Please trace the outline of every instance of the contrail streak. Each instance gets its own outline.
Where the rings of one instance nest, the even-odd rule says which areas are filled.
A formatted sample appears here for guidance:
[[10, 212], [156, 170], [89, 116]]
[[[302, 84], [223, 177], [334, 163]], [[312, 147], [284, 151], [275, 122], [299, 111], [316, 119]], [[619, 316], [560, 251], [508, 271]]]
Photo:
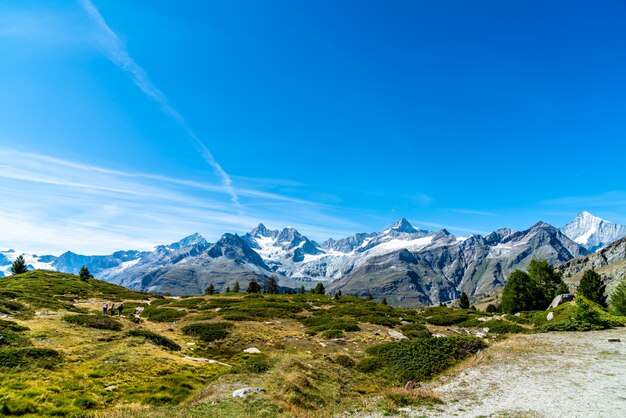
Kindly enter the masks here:
[[169, 116], [185, 130], [203, 159], [215, 170], [220, 177], [224, 188], [237, 208], [241, 209], [238, 197], [234, 190], [231, 178], [215, 159], [210, 151], [191, 128], [179, 112], [169, 104], [167, 97], [157, 87], [153, 85], [144, 69], [135, 62], [126, 49], [125, 45], [108, 25], [99, 11], [90, 0], [79, 0], [83, 7], [100, 29], [100, 41], [109, 59], [129, 75], [136, 86], [147, 96], [158, 104], [163, 112]]

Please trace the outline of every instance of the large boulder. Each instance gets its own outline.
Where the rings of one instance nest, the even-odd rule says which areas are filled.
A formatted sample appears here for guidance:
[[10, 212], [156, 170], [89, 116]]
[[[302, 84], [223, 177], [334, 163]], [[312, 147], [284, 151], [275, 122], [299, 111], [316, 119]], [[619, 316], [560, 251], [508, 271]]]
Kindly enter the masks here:
[[555, 297], [551, 303], [547, 310], [556, 308], [558, 306], [564, 303], [574, 300], [575, 296], [571, 294], [567, 293], [565, 294], [561, 294]]
[[245, 398], [249, 395], [256, 393], [263, 393], [267, 392], [264, 389], [256, 387], [248, 387], [250, 388], [245, 388], [236, 390], [234, 391], [232, 396], [234, 397], [241, 398]]

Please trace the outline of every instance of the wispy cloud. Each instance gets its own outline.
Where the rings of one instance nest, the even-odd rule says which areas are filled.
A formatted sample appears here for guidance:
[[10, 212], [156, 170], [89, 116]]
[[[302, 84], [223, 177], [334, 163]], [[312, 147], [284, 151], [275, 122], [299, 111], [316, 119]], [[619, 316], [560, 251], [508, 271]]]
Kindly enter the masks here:
[[124, 44], [117, 35], [110, 27], [91, 0], [79, 0], [84, 9], [94, 21], [98, 28], [98, 39], [109, 59], [116, 65], [129, 75], [135, 85], [148, 97], [157, 103], [162, 111], [182, 127], [202, 157], [215, 171], [220, 177], [223, 185], [229, 194], [232, 202], [236, 207], [241, 208], [239, 198], [234, 189], [231, 177], [216, 160], [208, 148], [181, 115], [169, 102], [165, 94], [152, 83], [147, 73], [129, 54]]
[[486, 216], [490, 217], [494, 217], [498, 216], [496, 213], [484, 211], [469, 209], [453, 208], [455, 209], [450, 209], [450, 211], [457, 213], [469, 215]]
[[38, 154], [0, 147], [0, 159], [3, 163], [0, 172], [0, 194], [2, 201], [0, 208], [0, 248], [14, 247], [19, 250], [57, 253], [68, 250], [86, 253], [105, 253], [120, 249], [147, 249], [157, 244], [172, 242], [190, 233], [199, 232], [212, 242], [225, 232], [245, 233], [261, 221], [273, 229], [292, 225], [313, 239], [322, 240], [351, 234], [365, 228], [345, 213], [344, 209], [245, 186], [234, 190], [242, 199], [241, 205], [247, 208], [245, 214], [233, 213], [229, 195], [222, 184], [207, 184], [193, 180], [101, 167]]

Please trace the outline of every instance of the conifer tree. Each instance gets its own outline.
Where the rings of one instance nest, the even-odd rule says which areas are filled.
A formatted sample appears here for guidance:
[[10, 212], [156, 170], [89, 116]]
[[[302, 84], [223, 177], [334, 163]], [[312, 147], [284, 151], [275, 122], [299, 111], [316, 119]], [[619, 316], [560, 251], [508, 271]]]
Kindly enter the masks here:
[[607, 307], [605, 291], [606, 287], [600, 275], [593, 270], [587, 270], [583, 275], [578, 288], [578, 294], [598, 304], [603, 307]]
[[268, 278], [267, 285], [266, 283], [265, 293], [271, 294], [275, 294], [279, 293], [279, 289], [275, 278], [273, 276]]
[[463, 309], [468, 309], [470, 308], [470, 304], [469, 299], [466, 293], [464, 292], [462, 292], [459, 303], [460, 303], [460, 308]]
[[79, 276], [82, 281], [87, 281], [93, 277], [89, 270], [86, 266], [82, 266], [79, 272]]
[[257, 280], [252, 279], [249, 283], [249, 284], [246, 291], [248, 293], [260, 293], [262, 289], [261, 290], [261, 286], [255, 281]]
[[27, 272], [27, 266], [25, 261], [22, 255], [19, 255], [12, 264], [11, 269], [11, 271], [13, 275], [21, 274]]
[[233, 292], [238, 293], [240, 292], [240, 285], [238, 281], [236, 281], [233, 288]]
[[205, 290], [205, 294], [208, 295], [214, 295], [215, 293], [215, 288], [213, 284], [211, 283]]
[[301, 286], [298, 292], [300, 294], [305, 294], [306, 292], [304, 285], [301, 285]]

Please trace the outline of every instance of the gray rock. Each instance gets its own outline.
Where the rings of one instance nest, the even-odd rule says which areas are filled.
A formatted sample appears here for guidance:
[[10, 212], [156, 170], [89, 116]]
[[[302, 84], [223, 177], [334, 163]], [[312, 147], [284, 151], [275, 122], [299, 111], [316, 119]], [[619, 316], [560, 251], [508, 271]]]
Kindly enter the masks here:
[[244, 353], [253, 354], [260, 354], [261, 352], [258, 348], [254, 347], [253, 347], [242, 350]]
[[554, 314], [553, 312], [549, 312], [547, 315], [546, 319], [548, 320], [546, 321], [550, 321], [554, 318]]
[[389, 329], [388, 332], [389, 336], [390, 336], [396, 340], [399, 340], [408, 339], [407, 337], [397, 330]]
[[557, 295], [553, 300], [547, 310], [553, 309], [562, 304], [574, 300], [574, 295], [567, 293], [565, 294]]
[[232, 396], [238, 398], [245, 398], [249, 395], [256, 393], [266, 393], [265, 389], [260, 388], [256, 387], [250, 387], [248, 388], [244, 388], [237, 390], [234, 391]]

